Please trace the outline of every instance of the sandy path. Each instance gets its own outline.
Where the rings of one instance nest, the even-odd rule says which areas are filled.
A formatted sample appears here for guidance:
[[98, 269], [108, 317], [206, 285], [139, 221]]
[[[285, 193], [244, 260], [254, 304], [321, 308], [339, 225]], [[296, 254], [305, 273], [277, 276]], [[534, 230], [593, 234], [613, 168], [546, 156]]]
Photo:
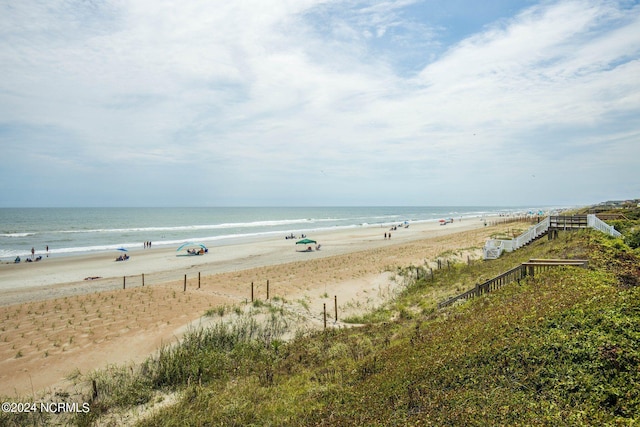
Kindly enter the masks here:
[[[462, 248], [480, 248], [495, 228], [470, 221], [441, 227], [436, 224], [423, 224], [394, 232], [391, 240], [383, 240], [383, 229], [364, 229], [336, 232], [314, 237], [323, 245], [321, 250], [308, 253], [296, 252], [292, 241], [276, 240], [246, 243], [218, 248], [201, 257], [176, 257], [173, 250], [152, 250], [133, 254], [127, 265], [113, 262], [112, 257], [104, 255], [47, 260], [36, 265], [0, 265], [0, 320], [0, 395], [23, 395], [65, 386], [67, 377], [78, 371], [84, 373], [112, 364], [142, 361], [163, 343], [174, 342], [190, 322], [199, 322], [206, 309], [222, 305], [242, 307], [250, 300], [253, 281], [255, 299], [265, 299], [267, 279], [271, 298], [283, 300], [317, 325], [321, 324], [323, 302], [333, 310], [334, 296], [338, 298], [340, 317], [377, 304], [390, 295], [397, 284], [385, 270], [390, 267], [422, 264], [445, 251]], [[102, 279], [85, 281], [80, 278], [99, 275]], [[145, 287], [141, 286], [140, 271], [145, 271]], [[127, 275], [128, 286], [124, 290], [122, 275]], [[185, 273], [188, 277], [186, 292], [183, 287]], [[198, 271], [202, 275], [198, 289]]]

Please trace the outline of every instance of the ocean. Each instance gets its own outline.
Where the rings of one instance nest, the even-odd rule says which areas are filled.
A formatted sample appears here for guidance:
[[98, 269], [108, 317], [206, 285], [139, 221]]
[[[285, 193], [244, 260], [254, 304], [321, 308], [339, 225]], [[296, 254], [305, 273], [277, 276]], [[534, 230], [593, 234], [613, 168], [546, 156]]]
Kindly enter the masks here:
[[535, 207], [428, 206], [424, 207], [223, 207], [183, 208], [0, 208], [0, 257], [3, 261], [12, 260], [17, 256], [23, 257], [30, 256], [33, 247], [37, 256], [68, 256], [98, 252], [117, 251], [120, 247], [128, 250], [144, 248], [144, 242], [152, 241], [152, 247], [165, 246], [178, 246], [186, 242], [196, 242], [211, 246], [219, 246], [245, 240], [280, 236], [305, 234], [310, 237], [321, 231], [360, 227], [376, 227], [405, 223], [435, 221], [445, 218], [480, 218], [486, 215], [524, 214], [555, 209]]

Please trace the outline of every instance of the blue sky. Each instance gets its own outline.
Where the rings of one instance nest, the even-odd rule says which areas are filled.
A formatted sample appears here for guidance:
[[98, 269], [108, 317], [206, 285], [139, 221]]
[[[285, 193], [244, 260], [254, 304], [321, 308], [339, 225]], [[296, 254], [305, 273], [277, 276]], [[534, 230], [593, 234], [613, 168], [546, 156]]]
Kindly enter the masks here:
[[395, 205], [575, 205], [640, 196], [640, 6], [637, 1], [440, 1], [272, 0], [220, 1], [103, 1], [27, 0], [0, 3], [0, 190], [0, 206], [200, 206]]

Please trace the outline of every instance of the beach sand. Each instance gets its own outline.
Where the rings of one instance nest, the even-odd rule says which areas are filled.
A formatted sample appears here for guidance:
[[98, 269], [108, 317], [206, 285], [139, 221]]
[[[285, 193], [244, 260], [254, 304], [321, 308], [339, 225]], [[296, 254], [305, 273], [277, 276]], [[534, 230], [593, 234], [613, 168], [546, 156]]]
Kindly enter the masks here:
[[[131, 259], [116, 263], [114, 254], [51, 258], [36, 263], [0, 264], [0, 396], [34, 396], [39, 393], [69, 387], [69, 377], [113, 364], [140, 363], [162, 345], [175, 342], [188, 327], [208, 321], [203, 315], [211, 307], [241, 307], [250, 305], [252, 282], [255, 299], [265, 300], [268, 280], [271, 300], [286, 301], [310, 327], [323, 327], [322, 304], [334, 311], [334, 296], [338, 300], [339, 318], [376, 306], [392, 295], [397, 285], [392, 272], [398, 266], [423, 265], [445, 251], [464, 249], [478, 260], [484, 243], [496, 230], [496, 226], [485, 227], [481, 219], [467, 219], [442, 226], [437, 223], [419, 223], [391, 232], [391, 239], [383, 239], [388, 228], [363, 228], [325, 232], [307, 236], [321, 243], [321, 250], [300, 253], [295, 241], [278, 238], [250, 241], [210, 248], [209, 253], [202, 256], [176, 256], [175, 248], [157, 248], [130, 252]], [[332, 318], [331, 327], [343, 325]], [[510, 225], [526, 229], [527, 224]]]

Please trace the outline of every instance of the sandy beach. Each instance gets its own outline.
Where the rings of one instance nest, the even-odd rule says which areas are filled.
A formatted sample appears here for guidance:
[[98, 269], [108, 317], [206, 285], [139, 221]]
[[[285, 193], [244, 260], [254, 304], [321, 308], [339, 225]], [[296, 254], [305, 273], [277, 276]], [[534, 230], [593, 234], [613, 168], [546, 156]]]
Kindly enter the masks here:
[[[301, 253], [302, 247], [283, 237], [213, 247], [204, 256], [177, 256], [175, 249], [143, 249], [131, 251], [129, 261], [115, 262], [113, 254], [50, 258], [38, 262], [0, 265], [0, 314], [2, 321], [0, 336], [0, 395], [27, 396], [68, 386], [70, 377], [112, 364], [135, 363], [145, 359], [163, 344], [175, 342], [187, 326], [203, 322], [203, 314], [212, 307], [245, 305], [250, 301], [253, 282], [255, 299], [266, 299], [267, 280], [271, 299], [277, 298], [297, 308], [309, 325], [322, 326], [322, 303], [332, 307], [337, 296], [341, 317], [376, 306], [390, 296], [397, 284], [389, 270], [397, 266], [422, 265], [448, 250], [463, 249], [477, 259], [482, 255], [480, 249], [496, 228], [476, 218], [440, 226], [437, 222], [416, 224], [392, 231], [390, 240], [383, 238], [388, 228], [362, 228], [328, 232], [309, 236], [321, 245], [321, 249]], [[524, 229], [527, 224], [510, 225]]]

